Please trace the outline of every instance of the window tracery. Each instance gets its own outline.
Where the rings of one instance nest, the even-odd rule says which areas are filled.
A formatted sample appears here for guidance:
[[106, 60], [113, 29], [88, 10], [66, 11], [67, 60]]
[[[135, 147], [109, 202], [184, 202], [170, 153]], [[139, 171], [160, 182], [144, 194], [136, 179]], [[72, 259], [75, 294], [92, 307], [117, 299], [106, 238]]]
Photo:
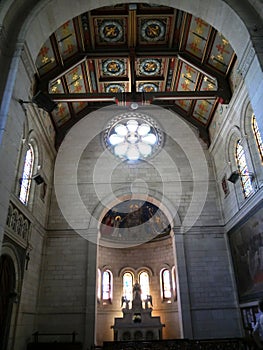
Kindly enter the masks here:
[[134, 111], [119, 115], [110, 122], [106, 129], [104, 140], [107, 148], [117, 157], [123, 159], [121, 160], [135, 161], [148, 158], [155, 154], [162, 144], [163, 140], [163, 135], [159, 127], [153, 119], [147, 115]]

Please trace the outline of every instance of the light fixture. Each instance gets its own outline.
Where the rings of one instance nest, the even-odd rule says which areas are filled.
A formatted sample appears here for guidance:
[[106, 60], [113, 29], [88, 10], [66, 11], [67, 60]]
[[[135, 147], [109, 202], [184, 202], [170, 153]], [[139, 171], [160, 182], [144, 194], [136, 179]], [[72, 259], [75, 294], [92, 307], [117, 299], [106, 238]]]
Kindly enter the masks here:
[[228, 181], [234, 184], [237, 182], [239, 178], [245, 177], [249, 177], [251, 181], [253, 181], [255, 177], [254, 173], [250, 172], [247, 174], [241, 174], [238, 170], [234, 170], [236, 171], [232, 172], [228, 179]]
[[44, 181], [43, 177], [39, 174], [38, 173], [32, 176], [33, 177], [25, 178], [26, 177], [22, 178], [22, 176], [19, 180], [19, 184], [21, 185], [24, 179], [25, 180], [34, 180], [38, 186], [39, 185], [42, 184]]
[[35, 104], [40, 108], [44, 110], [49, 113], [51, 113], [56, 107], [57, 109], [57, 103], [52, 100], [49, 96], [49, 95], [42, 92], [43, 91], [39, 91], [33, 96], [31, 101], [25, 101], [21, 99], [18, 100], [22, 107], [25, 104]]
[[107, 147], [114, 155], [124, 160], [135, 161], [148, 158], [154, 154], [161, 146], [163, 139], [163, 134], [155, 121], [149, 116], [136, 111], [132, 111], [120, 115], [111, 120], [106, 129], [104, 136], [104, 140]]

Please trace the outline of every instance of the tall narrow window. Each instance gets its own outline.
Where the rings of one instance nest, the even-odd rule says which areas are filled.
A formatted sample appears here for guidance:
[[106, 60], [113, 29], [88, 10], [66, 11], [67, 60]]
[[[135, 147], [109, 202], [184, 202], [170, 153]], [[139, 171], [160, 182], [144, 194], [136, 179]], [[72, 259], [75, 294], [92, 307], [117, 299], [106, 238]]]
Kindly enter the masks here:
[[126, 297], [126, 300], [132, 301], [133, 297], [133, 275], [129, 272], [125, 272], [123, 276], [123, 296]]
[[107, 270], [103, 272], [102, 279], [102, 297], [103, 301], [111, 301], [112, 289], [112, 275], [110, 271], [108, 270]]
[[26, 154], [24, 163], [22, 176], [20, 180], [20, 187], [19, 198], [22, 203], [27, 204], [28, 202], [29, 195], [32, 178], [34, 160], [34, 156], [33, 149], [31, 145], [30, 144]]
[[176, 271], [175, 266], [173, 266], [172, 271], [172, 286], [174, 299], [176, 302], [177, 298], [177, 294], [176, 281]]
[[240, 177], [241, 182], [244, 194], [244, 197], [247, 198], [253, 191], [250, 174], [248, 169], [244, 150], [241, 144], [241, 140], [238, 140], [236, 146], [236, 160]]
[[148, 272], [144, 271], [142, 271], [139, 275], [139, 283], [141, 287], [141, 298], [142, 300], [146, 300], [147, 299], [147, 295], [151, 294], [150, 293], [149, 280], [149, 276]]
[[254, 135], [257, 145], [261, 158], [262, 162], [263, 160], [263, 144], [261, 136], [256, 119], [255, 115], [253, 113], [252, 118], [252, 127]]
[[163, 269], [161, 272], [161, 280], [162, 296], [164, 300], [170, 300], [172, 295], [171, 286], [171, 284], [170, 273], [168, 269]]
[[97, 300], [100, 301], [101, 299], [101, 272], [99, 268], [97, 271]]

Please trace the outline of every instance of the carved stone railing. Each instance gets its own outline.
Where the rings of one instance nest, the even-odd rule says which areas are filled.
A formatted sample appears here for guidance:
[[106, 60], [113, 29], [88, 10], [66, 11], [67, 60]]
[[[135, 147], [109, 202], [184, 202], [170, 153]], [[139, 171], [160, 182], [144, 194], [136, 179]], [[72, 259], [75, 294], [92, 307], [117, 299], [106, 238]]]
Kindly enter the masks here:
[[[37, 332], [33, 333], [33, 337], [34, 341], [32, 343], [28, 343], [27, 348], [27, 350], [81, 350], [83, 349], [83, 345], [81, 342], [77, 342], [76, 339], [78, 333], [74, 331], [70, 333], [43, 333], [37, 331]], [[67, 341], [65, 340], [68, 339]]]
[[104, 342], [102, 349], [105, 350], [148, 350], [152, 349], [159, 350], [256, 350], [257, 348], [254, 343], [251, 339], [239, 338], [232, 338], [228, 339], [204, 339], [200, 340], [178, 339], [173, 340], [139, 341], [126, 341]]
[[17, 206], [11, 202], [9, 204], [7, 219], [6, 222], [6, 232], [13, 236], [12, 237], [25, 244], [29, 241], [30, 227], [31, 223], [29, 219], [22, 213], [22, 211], [17, 208]]

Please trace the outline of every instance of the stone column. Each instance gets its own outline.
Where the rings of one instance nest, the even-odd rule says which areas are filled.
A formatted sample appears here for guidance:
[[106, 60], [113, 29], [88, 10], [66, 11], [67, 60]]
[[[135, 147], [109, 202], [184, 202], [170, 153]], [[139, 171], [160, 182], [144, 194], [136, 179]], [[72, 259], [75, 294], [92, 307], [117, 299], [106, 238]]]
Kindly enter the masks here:
[[90, 349], [94, 346], [95, 340], [95, 328], [97, 297], [96, 299], [97, 293], [96, 283], [97, 275], [97, 245], [87, 240], [87, 251], [86, 274], [86, 299], [85, 322], [85, 328], [84, 345], [83, 349]]
[[173, 243], [174, 253], [175, 259], [177, 288], [178, 306], [178, 311], [180, 323], [181, 338], [192, 338], [193, 336], [192, 323], [190, 307], [189, 288], [188, 281], [188, 277], [186, 265], [185, 249], [184, 244], [184, 236], [182, 228], [174, 228]]

